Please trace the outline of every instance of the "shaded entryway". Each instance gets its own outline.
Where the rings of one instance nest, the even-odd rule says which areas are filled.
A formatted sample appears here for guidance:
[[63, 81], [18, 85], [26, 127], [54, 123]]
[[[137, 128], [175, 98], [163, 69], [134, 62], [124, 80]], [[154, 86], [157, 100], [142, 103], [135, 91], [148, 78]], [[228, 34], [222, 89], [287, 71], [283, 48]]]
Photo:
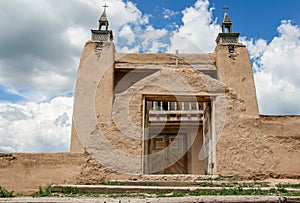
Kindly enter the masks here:
[[145, 100], [145, 122], [144, 160], [144, 174], [195, 174], [202, 175], [209, 174], [211, 143], [211, 115], [210, 117], [211, 102], [210, 98], [205, 97], [193, 99], [187, 97], [178, 101], [178, 98], [175, 99], [171, 97], [147, 97]]

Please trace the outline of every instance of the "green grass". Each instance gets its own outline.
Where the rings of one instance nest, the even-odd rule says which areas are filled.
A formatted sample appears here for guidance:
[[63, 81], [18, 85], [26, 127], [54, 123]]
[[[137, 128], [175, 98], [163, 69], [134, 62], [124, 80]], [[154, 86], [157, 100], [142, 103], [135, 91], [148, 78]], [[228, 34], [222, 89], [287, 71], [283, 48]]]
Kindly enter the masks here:
[[49, 197], [53, 196], [51, 192], [51, 185], [46, 186], [44, 189], [41, 185], [39, 188], [39, 192], [35, 194], [34, 194], [31, 196], [36, 198], [38, 197]]
[[240, 186], [244, 188], [250, 188], [254, 187], [258, 188], [265, 187], [270, 187], [270, 184], [266, 182], [259, 182], [255, 181], [252, 183], [233, 183], [235, 182], [229, 183], [222, 183], [222, 184], [214, 182], [210, 181], [212, 182], [207, 182], [199, 183], [198, 187], [236, 187]]
[[71, 197], [85, 196], [86, 197], [99, 197], [100, 195], [100, 193], [98, 192], [90, 192], [84, 191], [81, 189], [74, 187], [67, 187], [65, 188], [64, 188], [61, 194], [64, 196]]
[[125, 198], [123, 197], [132, 198], [145, 198], [146, 196], [145, 194], [135, 193], [122, 193], [114, 194], [106, 193], [105, 195], [110, 198]]
[[210, 181], [220, 181], [227, 180], [225, 177], [219, 176], [214, 178], [210, 177], [200, 177], [195, 180], [198, 181], [203, 181], [201, 180]]
[[[266, 195], [285, 196], [300, 196], [300, 192], [288, 192], [286, 188], [300, 188], [299, 184], [280, 184], [276, 185], [276, 187], [269, 190], [262, 190], [261, 187], [270, 186], [266, 183], [262, 182], [252, 182], [254, 183], [234, 184], [220, 184], [219, 187], [223, 187], [218, 190], [212, 191], [202, 190], [198, 190], [191, 192], [172, 192], [140, 193], [132, 193], [126, 192], [122, 193], [118, 193], [96, 192], [87, 192], [75, 187], [70, 187], [64, 188], [62, 192], [57, 194], [51, 194], [51, 185], [44, 188], [40, 187], [38, 193], [31, 196], [36, 197], [49, 197], [54, 196], [77, 197], [81, 197], [79, 196], [88, 197], [99, 197], [101, 196], [113, 198], [120, 198], [124, 197], [133, 198], [158, 197], [173, 197], [196, 196], [228, 196], [257, 195], [268, 196]], [[9, 192], [3, 188], [0, 187], [0, 197], [13, 197], [13, 192]], [[215, 187], [218, 186], [211, 183], [203, 183], [198, 186], [205, 187]], [[251, 188], [246, 190], [245, 188]]]
[[187, 195], [183, 192], [173, 192], [171, 197], [183, 197]]
[[210, 177], [200, 177], [196, 180], [200, 180], [215, 181], [243, 181], [243, 179], [240, 179], [242, 178], [236, 176], [228, 177], [220, 176], [218, 176], [214, 178]]
[[9, 198], [14, 197], [13, 192], [15, 191], [8, 191], [4, 188], [0, 186], [0, 198]]
[[193, 192], [192, 192], [188, 195], [195, 196], [200, 196], [204, 195], [211, 196], [229, 196], [233, 195], [234, 196], [253, 195], [281, 195], [284, 193], [286, 196], [287, 192], [285, 191], [280, 191], [276, 189], [272, 189], [267, 191], [259, 189], [254, 189], [254, 188], [247, 190], [243, 190], [243, 188], [241, 187], [236, 187], [238, 188], [227, 189], [223, 189], [219, 191], [200, 191], [200, 190]]
[[277, 184], [276, 187], [281, 188], [291, 188], [300, 189], [300, 184]]

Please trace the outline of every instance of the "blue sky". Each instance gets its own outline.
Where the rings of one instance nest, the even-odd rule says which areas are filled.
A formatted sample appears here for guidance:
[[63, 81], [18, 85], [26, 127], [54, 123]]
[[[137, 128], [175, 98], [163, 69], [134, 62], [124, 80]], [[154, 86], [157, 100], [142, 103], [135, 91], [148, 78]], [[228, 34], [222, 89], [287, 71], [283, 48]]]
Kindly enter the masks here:
[[[102, 12], [104, 1], [98, 0], [0, 0], [0, 7], [0, 119], [0, 151], [68, 151], [69, 147], [73, 100], [73, 92], [80, 55], [85, 42], [90, 39], [90, 29], [97, 29], [97, 22]], [[126, 1], [118, 0], [106, 0], [109, 7], [107, 12], [110, 23], [110, 27], [114, 32], [116, 47], [119, 52], [168, 52], [173, 53], [177, 48], [182, 53], [197, 52], [213, 52], [215, 45], [214, 41], [220, 29], [220, 25], [224, 14], [223, 8], [226, 4], [229, 8], [228, 14], [233, 22], [233, 31], [241, 33], [240, 41], [247, 46], [252, 60], [260, 113], [265, 114], [300, 114], [300, 63], [298, 59], [300, 55], [300, 0], [281, 1], [277, 0], [239, 0], [187, 0], [183, 1], [165, 0], [130, 0]]]
[[[300, 0], [290, 0], [286, 1], [276, 0], [243, 0], [239, 1], [235, 0], [211, 0], [210, 5], [215, 8], [213, 13], [215, 18], [218, 18], [218, 22], [220, 25], [224, 14], [224, 5], [227, 5], [229, 8], [228, 12], [234, 24], [234, 30], [250, 38], [263, 38], [270, 41], [276, 34], [276, 29], [280, 24], [281, 20], [291, 19], [294, 24], [299, 24], [300, 20], [300, 11], [299, 13], [300, 4]], [[167, 0], [156, 0], [148, 1], [132, 0], [142, 12], [151, 14], [150, 23], [159, 28], [167, 27], [175, 21], [177, 25], [181, 24], [182, 15], [181, 11], [188, 7], [192, 6], [195, 2], [194, 0], [177, 1]], [[170, 9], [179, 13], [175, 16], [165, 20], [163, 17], [163, 13], [164, 9]]]

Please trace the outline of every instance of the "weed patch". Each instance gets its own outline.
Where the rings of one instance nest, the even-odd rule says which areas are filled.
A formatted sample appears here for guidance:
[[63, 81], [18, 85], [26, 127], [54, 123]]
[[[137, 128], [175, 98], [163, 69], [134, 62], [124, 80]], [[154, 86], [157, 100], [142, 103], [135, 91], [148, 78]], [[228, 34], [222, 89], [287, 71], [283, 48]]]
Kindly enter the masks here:
[[32, 197], [36, 197], [34, 198], [41, 197], [50, 197], [52, 196], [51, 189], [51, 185], [48, 185], [48, 186], [44, 188], [40, 186], [39, 188], [39, 192], [35, 194], [32, 195]]
[[277, 184], [276, 187], [279, 188], [293, 188], [297, 189], [300, 188], [300, 184]]
[[0, 198], [9, 198], [14, 197], [13, 192], [15, 191], [11, 191], [11, 192], [6, 190], [6, 189], [0, 186]]

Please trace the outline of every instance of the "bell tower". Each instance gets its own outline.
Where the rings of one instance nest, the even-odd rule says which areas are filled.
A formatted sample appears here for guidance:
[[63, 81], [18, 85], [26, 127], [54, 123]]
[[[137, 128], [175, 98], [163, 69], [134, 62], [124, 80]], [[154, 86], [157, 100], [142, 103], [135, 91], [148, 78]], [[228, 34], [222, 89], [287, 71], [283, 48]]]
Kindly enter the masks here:
[[232, 22], [227, 12], [228, 8], [226, 5], [224, 8], [225, 11], [224, 16], [222, 23], [222, 33], [219, 33], [216, 40], [217, 46], [215, 49], [216, 59], [216, 63], [219, 80], [235, 90], [240, 96], [244, 100], [246, 108], [246, 114], [251, 115], [249, 116], [259, 117], [258, 105], [254, 80], [251, 63], [248, 51], [246, 47], [243, 44], [239, 43], [239, 37], [240, 33], [236, 33], [232, 32]]
[[217, 36], [216, 42], [218, 45], [221, 44], [237, 44], [240, 42], [238, 41], [240, 33], [233, 33], [232, 30], [232, 22], [227, 12], [228, 8], [227, 6], [223, 6], [225, 7], [223, 9], [225, 10], [224, 17], [222, 23], [222, 33], [219, 33], [218, 38]]
[[[73, 116], [72, 129], [71, 146], [70, 150], [73, 152], [81, 153], [85, 151], [83, 143], [84, 140], [80, 140], [79, 134], [84, 135], [90, 134], [90, 132], [84, 130], [87, 125], [81, 121], [83, 121], [96, 126], [95, 122], [96, 122], [95, 118], [100, 118], [106, 121], [111, 120], [112, 105], [113, 103], [115, 55], [116, 52], [113, 40], [113, 34], [112, 30], [109, 30], [109, 24], [106, 12], [107, 4], [104, 5], [104, 10], [99, 20], [99, 26], [97, 30], [91, 30], [92, 36], [92, 41], [87, 42], [82, 53], [77, 74], [74, 99]], [[98, 115], [95, 115], [95, 109], [103, 109]], [[90, 113], [91, 117], [87, 116], [87, 112]], [[83, 130], [81, 132], [77, 129]]]
[[[228, 12], [225, 12], [222, 24], [222, 32], [225, 33], [232, 33], [232, 22], [227, 13]], [[225, 6], [224, 9], [226, 10], [229, 8]]]
[[[106, 4], [102, 7], [104, 7], [104, 10], [99, 20], [99, 26], [98, 30], [91, 30], [92, 34], [92, 41], [98, 41], [102, 42], [109, 41], [113, 41], [113, 31], [108, 29], [109, 25], [109, 22], [106, 13], [106, 9], [108, 6]], [[104, 30], [103, 28], [104, 26]]]

